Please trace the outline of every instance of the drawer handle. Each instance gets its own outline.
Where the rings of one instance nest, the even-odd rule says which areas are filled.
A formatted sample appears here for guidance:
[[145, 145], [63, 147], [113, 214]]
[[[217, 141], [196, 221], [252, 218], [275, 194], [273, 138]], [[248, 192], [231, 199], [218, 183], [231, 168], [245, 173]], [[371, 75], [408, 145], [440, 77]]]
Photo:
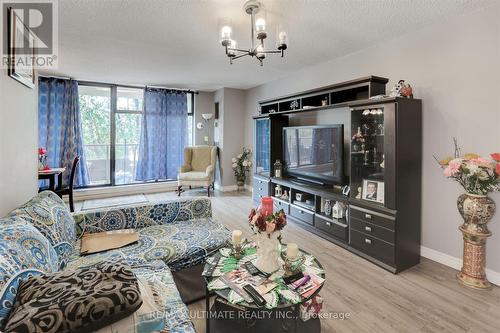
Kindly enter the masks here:
[[372, 244], [372, 241], [369, 239], [365, 238], [365, 243], [368, 244]]
[[326, 225], [330, 227], [331, 225], [331, 223], [330, 222], [326, 222]]
[[304, 211], [300, 210], [300, 213], [303, 214], [304, 214]]
[[370, 214], [365, 214], [365, 218], [368, 219], [372, 219], [372, 215]]
[[259, 191], [262, 191], [264, 189], [260, 188], [259, 187]]
[[369, 226], [365, 226], [365, 231], [370, 232], [372, 231], [372, 228]]

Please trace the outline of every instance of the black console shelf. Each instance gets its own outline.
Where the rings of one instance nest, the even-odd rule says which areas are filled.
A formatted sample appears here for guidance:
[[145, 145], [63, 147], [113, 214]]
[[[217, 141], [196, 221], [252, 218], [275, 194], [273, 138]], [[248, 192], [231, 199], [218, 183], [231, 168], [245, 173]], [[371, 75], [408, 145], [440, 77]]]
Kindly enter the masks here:
[[[393, 98], [371, 98], [385, 93], [387, 79], [375, 76], [358, 79], [259, 102], [259, 115], [254, 117], [256, 126], [255, 135], [253, 196], [254, 204], [258, 205], [263, 196], [273, 196], [276, 210], [283, 209], [291, 222], [340, 246], [394, 273], [402, 271], [419, 263], [421, 229], [420, 216], [421, 194], [421, 166], [422, 134], [421, 101], [417, 99]], [[344, 142], [350, 142], [344, 157], [350, 159], [345, 172], [346, 184], [350, 186], [350, 196], [343, 195], [339, 187], [323, 186], [289, 177], [271, 177], [275, 172], [273, 165], [276, 159], [282, 160], [282, 138], [283, 128], [293, 121], [315, 118], [319, 114], [328, 116], [329, 121], [343, 123], [345, 133]], [[325, 213], [327, 201], [345, 209], [345, 215], [339, 219]], [[275, 195], [279, 190], [286, 191], [289, 196], [284, 199]], [[307, 201], [308, 205], [294, 203], [297, 199], [297, 192], [302, 195], [301, 201]], [[322, 125], [321, 120], [312, 125]]]

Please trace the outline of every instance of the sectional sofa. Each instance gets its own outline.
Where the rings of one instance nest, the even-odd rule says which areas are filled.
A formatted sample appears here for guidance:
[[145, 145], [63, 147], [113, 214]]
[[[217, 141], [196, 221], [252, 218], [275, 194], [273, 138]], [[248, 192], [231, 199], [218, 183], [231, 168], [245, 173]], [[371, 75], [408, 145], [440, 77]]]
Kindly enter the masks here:
[[[211, 201], [206, 198], [194, 198], [137, 206], [132, 206], [71, 214], [62, 200], [54, 193], [46, 191], [37, 195], [25, 204], [17, 208], [0, 220], [0, 331], [3, 330], [15, 301], [16, 292], [21, 280], [43, 272], [53, 272], [81, 268], [104, 262], [122, 262], [131, 266], [138, 279], [148, 282], [155, 286], [154, 301], [163, 304], [162, 315], [144, 315], [134, 320], [135, 327], [126, 329], [130, 332], [142, 333], [156, 331], [163, 331], [173, 333], [184, 333], [195, 332], [187, 308], [183, 302], [173, 278], [174, 272], [181, 272], [203, 264], [208, 255], [223, 246], [229, 237], [229, 232], [225, 227], [212, 219]], [[137, 229], [140, 235], [139, 242], [119, 249], [83, 256], [78, 253], [81, 234], [131, 228]]]

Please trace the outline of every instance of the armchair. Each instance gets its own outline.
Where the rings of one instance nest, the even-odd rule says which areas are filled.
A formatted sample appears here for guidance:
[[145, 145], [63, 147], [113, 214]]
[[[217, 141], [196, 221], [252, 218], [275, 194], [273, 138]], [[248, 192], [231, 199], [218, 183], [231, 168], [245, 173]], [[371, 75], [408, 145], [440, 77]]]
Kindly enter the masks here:
[[217, 151], [217, 147], [213, 146], [194, 146], [184, 148], [184, 165], [180, 166], [178, 177], [178, 184], [177, 191], [178, 197], [183, 191], [182, 186], [206, 186], [207, 188], [207, 194], [210, 198], [210, 187], [213, 187]]

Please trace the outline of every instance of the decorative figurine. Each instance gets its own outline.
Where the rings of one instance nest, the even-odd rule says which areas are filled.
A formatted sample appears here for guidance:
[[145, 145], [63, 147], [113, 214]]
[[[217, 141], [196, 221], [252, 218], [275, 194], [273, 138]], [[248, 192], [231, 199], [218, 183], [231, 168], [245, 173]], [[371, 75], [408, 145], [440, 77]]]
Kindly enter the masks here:
[[277, 178], [282, 178], [282, 172], [283, 166], [280, 160], [276, 160], [276, 162], [274, 164], [274, 177]]
[[297, 109], [299, 106], [298, 100], [295, 100], [291, 102], [290, 107], [293, 110]]
[[281, 198], [283, 194], [282, 189], [283, 188], [279, 185], [278, 184], [275, 188], [275, 197], [280, 198]]
[[398, 97], [413, 98], [413, 94], [411, 85], [407, 83], [406, 84], [404, 80], [399, 80], [397, 84], [396, 83], [391, 91], [390, 90], [389, 96], [392, 97]]
[[361, 199], [362, 195], [362, 187], [360, 187], [362, 186], [358, 187], [357, 192], [358, 190], [358, 193], [355, 198], [357, 199]]
[[332, 208], [331, 201], [327, 199], [325, 199], [324, 210], [325, 215], [330, 216], [332, 213]]
[[287, 190], [284, 190], [282, 195], [281, 198], [283, 200], [288, 200], [289, 198]]
[[332, 208], [332, 217], [338, 219], [340, 219], [344, 217], [344, 208], [342, 204], [337, 201], [333, 207]]

